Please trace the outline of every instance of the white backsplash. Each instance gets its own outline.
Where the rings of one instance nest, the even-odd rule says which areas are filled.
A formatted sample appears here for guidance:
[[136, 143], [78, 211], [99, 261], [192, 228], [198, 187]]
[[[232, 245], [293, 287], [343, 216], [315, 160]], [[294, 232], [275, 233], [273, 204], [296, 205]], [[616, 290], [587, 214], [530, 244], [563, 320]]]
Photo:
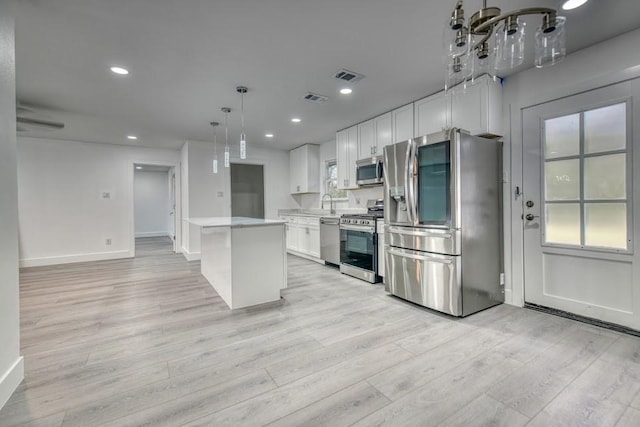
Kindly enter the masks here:
[[347, 191], [348, 197], [348, 208], [366, 208], [367, 200], [372, 199], [383, 199], [383, 186], [375, 186], [373, 187], [367, 187], [355, 190], [351, 190]]
[[[351, 209], [356, 208], [365, 209], [367, 200], [372, 199], [379, 199], [383, 198], [383, 186], [375, 186], [373, 187], [367, 187], [359, 189], [347, 191], [348, 200], [339, 200], [335, 201], [335, 207], [339, 209]], [[298, 205], [298, 209], [316, 209], [321, 207], [321, 198], [322, 194], [314, 193], [310, 194], [306, 194], [294, 195], [292, 196]], [[325, 198], [325, 207], [328, 208], [329, 203], [329, 199]]]

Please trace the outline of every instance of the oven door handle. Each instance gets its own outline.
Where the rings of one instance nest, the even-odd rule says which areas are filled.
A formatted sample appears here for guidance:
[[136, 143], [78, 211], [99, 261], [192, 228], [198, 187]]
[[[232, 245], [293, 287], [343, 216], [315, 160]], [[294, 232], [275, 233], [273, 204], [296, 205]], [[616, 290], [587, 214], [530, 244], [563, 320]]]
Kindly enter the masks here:
[[388, 233], [393, 233], [421, 237], [430, 237], [448, 239], [452, 239], [452, 234], [443, 230], [442, 232], [434, 231], [424, 231], [412, 229], [408, 230], [404, 227], [397, 227], [391, 226], [387, 228]]
[[450, 265], [454, 262], [451, 258], [447, 259], [433, 257], [424, 255], [420, 255], [415, 253], [391, 247], [387, 247], [386, 250], [390, 255], [394, 255], [407, 258], [418, 260], [438, 263]]
[[350, 225], [340, 224], [340, 230], [355, 231], [365, 232], [370, 234], [374, 234], [374, 230], [372, 227], [364, 226]]

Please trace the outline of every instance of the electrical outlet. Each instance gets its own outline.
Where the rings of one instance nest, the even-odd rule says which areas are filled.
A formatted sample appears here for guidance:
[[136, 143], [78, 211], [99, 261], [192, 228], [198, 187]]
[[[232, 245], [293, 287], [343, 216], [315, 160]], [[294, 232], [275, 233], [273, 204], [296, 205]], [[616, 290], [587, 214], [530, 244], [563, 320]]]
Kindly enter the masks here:
[[110, 192], [102, 192], [102, 198], [105, 199], [110, 199], [111, 197], [111, 196]]
[[107, 238], [106, 240], [105, 238], [105, 245], [107, 245], [108, 246], [112, 244], [112, 240], [111, 238]]
[[221, 198], [222, 196], [223, 198], [223, 193], [224, 192], [221, 191], [217, 192], [217, 197]]
[[357, 205], [358, 204], [359, 206], [360, 202], [360, 198], [356, 198], [355, 200]]

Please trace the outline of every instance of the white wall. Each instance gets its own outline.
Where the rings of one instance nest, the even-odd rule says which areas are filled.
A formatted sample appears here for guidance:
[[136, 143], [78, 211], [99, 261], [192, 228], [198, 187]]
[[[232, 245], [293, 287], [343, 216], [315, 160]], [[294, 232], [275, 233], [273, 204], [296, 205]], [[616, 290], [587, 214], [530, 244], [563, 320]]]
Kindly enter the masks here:
[[17, 174], [15, 120], [15, 67], [14, 44], [14, 27], [13, 22], [4, 11], [4, 6], [0, 6], [0, 95], [0, 157], [0, 236], [0, 307], [0, 408], [4, 405], [24, 376], [23, 358], [20, 356], [19, 329], [18, 241]]
[[[20, 257], [22, 266], [46, 265], [71, 262], [128, 257], [134, 254], [133, 233], [133, 162], [150, 163], [161, 162], [179, 164], [180, 155], [178, 151], [103, 144], [29, 138], [18, 138], [18, 158]], [[111, 239], [111, 245], [106, 245], [106, 239]], [[108, 193], [109, 198], [103, 198], [103, 193]]]
[[135, 237], [170, 236], [170, 221], [169, 172], [147, 172], [143, 170], [136, 170], [134, 174], [134, 199], [135, 221]]
[[[505, 271], [506, 276], [505, 293], [506, 302], [521, 306], [524, 302], [523, 269], [523, 233], [521, 221], [523, 197], [516, 200], [514, 194], [516, 186], [522, 187], [522, 133], [521, 112], [523, 108], [604, 86], [631, 78], [640, 76], [640, 57], [638, 49], [640, 42], [640, 30], [636, 30], [569, 55], [564, 62], [553, 67], [544, 69], [529, 69], [507, 78], [504, 83], [503, 100], [505, 131], [505, 169], [511, 178], [505, 196]], [[640, 212], [636, 211], [636, 224], [640, 223]], [[638, 133], [638, 126], [634, 127]]]
[[[231, 215], [230, 180], [229, 169], [224, 168], [222, 162], [224, 150], [218, 147], [219, 169], [218, 175], [212, 173], [213, 147], [212, 142], [196, 141], [188, 141], [182, 149], [182, 157], [188, 159], [188, 169], [185, 173], [187, 179], [182, 181], [183, 195], [188, 193], [188, 207], [183, 216], [183, 228], [188, 236], [183, 242], [183, 251], [188, 260], [199, 259], [200, 245], [200, 231], [199, 227], [188, 224], [185, 219], [191, 217], [218, 217]], [[277, 219], [277, 209], [297, 207], [295, 201], [289, 193], [289, 151], [268, 149], [249, 146], [247, 150], [248, 155], [246, 160], [240, 160], [236, 155], [236, 150], [232, 150], [231, 163], [237, 163], [260, 164], [264, 165], [265, 183], [265, 218]]]

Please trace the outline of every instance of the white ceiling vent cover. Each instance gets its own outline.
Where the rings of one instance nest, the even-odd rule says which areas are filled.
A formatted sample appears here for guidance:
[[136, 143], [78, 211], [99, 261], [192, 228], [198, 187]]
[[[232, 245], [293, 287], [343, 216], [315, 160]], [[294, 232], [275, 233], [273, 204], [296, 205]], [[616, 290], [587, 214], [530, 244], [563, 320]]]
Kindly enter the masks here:
[[304, 97], [305, 100], [316, 103], [324, 103], [328, 101], [329, 97], [324, 95], [316, 94], [317, 93], [308, 92]]
[[333, 76], [337, 79], [345, 81], [350, 83], [354, 83], [359, 81], [366, 77], [362, 74], [356, 73], [345, 69], [341, 69]]

